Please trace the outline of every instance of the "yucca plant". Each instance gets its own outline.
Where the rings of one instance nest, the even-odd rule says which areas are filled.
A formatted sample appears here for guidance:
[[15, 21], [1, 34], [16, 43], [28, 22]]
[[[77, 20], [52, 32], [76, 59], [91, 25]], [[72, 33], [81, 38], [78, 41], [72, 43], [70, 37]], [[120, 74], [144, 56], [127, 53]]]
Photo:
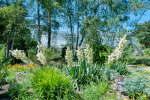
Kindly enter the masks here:
[[96, 65], [89, 65], [85, 59], [83, 62], [79, 62], [77, 65], [73, 65], [70, 67], [65, 67], [64, 70], [65, 71], [70, 75], [71, 75], [73, 79], [77, 82], [78, 85], [83, 85], [88, 84], [92, 81], [96, 82], [101, 78], [102, 74], [101, 68], [100, 70]]

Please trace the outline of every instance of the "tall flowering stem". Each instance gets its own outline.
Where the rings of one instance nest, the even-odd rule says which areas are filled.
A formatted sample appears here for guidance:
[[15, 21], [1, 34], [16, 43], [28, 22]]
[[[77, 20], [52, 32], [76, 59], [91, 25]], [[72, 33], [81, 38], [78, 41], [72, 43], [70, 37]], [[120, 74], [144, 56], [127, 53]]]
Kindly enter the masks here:
[[85, 57], [88, 63], [88, 64], [92, 64], [93, 62], [93, 52], [92, 48], [89, 48], [91, 47], [87, 44], [86, 43], [86, 48], [84, 50]]
[[27, 57], [23, 50], [16, 50], [18, 49], [11, 51], [10, 49], [10, 51], [15, 58], [18, 59], [22, 60], [24, 63], [29, 64], [33, 64], [33, 62], [29, 59]]
[[38, 48], [37, 52], [37, 56], [36, 54], [38, 60], [42, 63], [40, 64], [46, 65], [46, 58], [45, 58], [42, 45], [39, 43], [38, 42], [37, 48]]
[[76, 50], [77, 54], [78, 61], [81, 62], [84, 60], [84, 54], [82, 50], [78, 47], [78, 50]]
[[66, 54], [65, 58], [68, 64], [68, 66], [71, 66], [73, 62], [73, 55], [71, 49], [68, 47], [66, 51]]
[[121, 37], [121, 39], [118, 46], [114, 51], [115, 52], [111, 53], [112, 54], [108, 56], [108, 63], [109, 65], [115, 60], [119, 60], [117, 59], [121, 58], [126, 41], [127, 43], [126, 36], [125, 34], [122, 39]]

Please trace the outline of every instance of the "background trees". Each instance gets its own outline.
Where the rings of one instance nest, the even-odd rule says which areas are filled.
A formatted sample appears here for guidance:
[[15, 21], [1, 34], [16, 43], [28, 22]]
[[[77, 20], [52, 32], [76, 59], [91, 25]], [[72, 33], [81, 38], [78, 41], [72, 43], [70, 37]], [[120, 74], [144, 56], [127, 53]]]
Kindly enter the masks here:
[[144, 47], [149, 48], [150, 46], [150, 21], [148, 22], [146, 22], [142, 24], [137, 25], [137, 28], [135, 36], [137, 37], [139, 41]]
[[[0, 43], [6, 43], [6, 47], [7, 55], [9, 55], [9, 50], [16, 48], [21, 49], [21, 48], [25, 50], [29, 49], [28, 47], [36, 45], [36, 43], [31, 37], [32, 33], [31, 32], [33, 28], [32, 26], [36, 26], [35, 29], [37, 29], [37, 42], [41, 42], [41, 37], [44, 31], [48, 34], [47, 40], [47, 46], [51, 48], [52, 40], [52, 35], [54, 31], [58, 31], [60, 27], [64, 27], [65, 29], [69, 29], [70, 32], [67, 34], [69, 37], [70, 46], [74, 55], [76, 50], [79, 45], [80, 47], [87, 43], [95, 50], [95, 53], [102, 53], [102, 49], [104, 45], [104, 41], [109, 41], [107, 45], [111, 46], [115, 46], [113, 41], [115, 41], [117, 36], [118, 38], [121, 36], [127, 31], [126, 27], [133, 22], [130, 20], [130, 16], [135, 14], [140, 15], [140, 12], [143, 12], [148, 10], [149, 1], [133, 0], [4, 0], [0, 2], [0, 21], [1, 19], [0, 26], [0, 39], [1, 37]], [[145, 33], [146, 29], [142, 27], [137, 29], [137, 34], [141, 34], [140, 30]], [[141, 13], [140, 19], [142, 17], [143, 13]], [[143, 37], [144, 40], [148, 37]], [[148, 44], [147, 41], [143, 44]], [[133, 23], [133, 27], [135, 27], [134, 25]], [[142, 42], [142, 37], [141, 40]]]

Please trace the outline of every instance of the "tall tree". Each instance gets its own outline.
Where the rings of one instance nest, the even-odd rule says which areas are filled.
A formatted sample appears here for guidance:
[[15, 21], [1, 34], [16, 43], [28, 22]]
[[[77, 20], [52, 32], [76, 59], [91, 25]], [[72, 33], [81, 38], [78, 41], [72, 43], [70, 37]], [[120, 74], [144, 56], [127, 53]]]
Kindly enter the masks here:
[[[46, 0], [44, 1], [40, 1], [42, 6], [42, 8], [43, 8], [45, 13], [43, 14], [46, 14], [47, 18], [46, 18], [48, 23], [47, 27], [48, 35], [48, 42], [47, 43], [48, 47], [51, 47], [52, 33], [52, 28], [54, 28], [54, 26], [56, 30], [59, 26], [57, 21], [55, 20], [54, 20], [56, 16], [54, 15], [58, 14], [57, 11], [57, 9], [60, 9], [60, 6], [57, 4], [61, 1], [57, 0], [59, 1], [55, 0]], [[52, 25], [55, 24], [57, 25]]]
[[40, 28], [40, 3], [39, 5], [40, 1], [39, 3], [40, 0], [37, 0], [37, 11], [38, 23], [38, 42], [41, 43], [41, 39]]

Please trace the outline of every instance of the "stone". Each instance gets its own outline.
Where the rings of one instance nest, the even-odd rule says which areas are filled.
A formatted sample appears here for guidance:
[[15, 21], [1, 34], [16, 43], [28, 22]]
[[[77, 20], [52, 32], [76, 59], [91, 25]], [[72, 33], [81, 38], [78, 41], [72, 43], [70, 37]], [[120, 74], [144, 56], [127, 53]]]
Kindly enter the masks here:
[[20, 72], [16, 73], [16, 79], [18, 83], [22, 83], [22, 80], [26, 73], [27, 72]]
[[126, 76], [124, 75], [118, 75], [112, 74], [111, 77], [112, 80], [114, 80], [113, 89], [114, 89], [120, 92], [124, 92], [124, 83]]

